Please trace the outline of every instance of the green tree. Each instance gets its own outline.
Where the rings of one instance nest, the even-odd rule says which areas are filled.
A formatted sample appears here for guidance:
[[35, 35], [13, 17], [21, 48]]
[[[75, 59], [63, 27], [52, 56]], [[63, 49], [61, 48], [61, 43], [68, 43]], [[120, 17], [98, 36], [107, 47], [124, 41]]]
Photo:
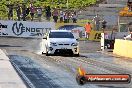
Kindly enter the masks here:
[[[3, 19], [7, 18], [8, 10], [7, 6], [6, 5], [10, 3], [11, 4], [15, 4], [13, 5], [20, 3], [24, 3], [29, 6], [30, 2], [31, 1], [33, 1], [34, 6], [40, 6], [44, 7], [48, 5], [52, 8], [56, 7], [63, 8], [67, 8], [67, 0], [4, 0], [0, 0], [0, 18]], [[90, 5], [91, 4], [95, 4], [96, 2], [96, 0], [68, 0], [68, 9], [79, 9]], [[14, 11], [14, 15], [16, 15], [15, 9]]]

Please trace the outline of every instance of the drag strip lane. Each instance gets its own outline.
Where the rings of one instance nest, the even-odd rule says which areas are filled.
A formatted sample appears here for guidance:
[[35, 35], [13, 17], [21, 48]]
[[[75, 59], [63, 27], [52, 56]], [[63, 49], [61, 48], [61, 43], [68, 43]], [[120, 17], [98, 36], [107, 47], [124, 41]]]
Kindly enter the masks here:
[[[85, 63], [87, 62], [89, 58], [83, 57], [77, 57], [61, 56], [51, 56], [39, 55], [32, 53], [24, 51], [8, 51], [9, 55], [16, 55], [26, 57], [30, 57], [30, 59], [26, 59], [29, 63], [29, 64], [28, 67], [36, 67], [36, 66], [37, 65], [33, 64], [30, 63], [33, 61], [32, 60], [38, 64], [42, 66], [41, 67], [37, 67], [39, 71], [39, 69], [43, 69], [45, 70], [44, 73], [48, 78], [52, 79], [52, 82], [54, 84], [56, 84], [62, 87], [63, 88], [69, 88], [67, 87], [72, 88], [98, 88], [102, 87], [109, 88], [130, 88], [128, 87], [132, 86], [131, 84], [124, 84], [120, 85], [116, 84], [117, 85], [111, 84], [104, 84], [100, 85], [94, 84], [87, 84], [83, 86], [81, 86], [77, 85], [76, 81], [75, 80], [77, 69], [82, 63], [82, 66], [86, 69], [88, 73], [94, 73], [94, 74], [98, 73], [102, 74], [115, 73], [119, 74], [116, 72], [110, 71], [98, 66], [93, 66], [96, 64]], [[34, 76], [34, 78], [37, 78], [37, 76]], [[25, 64], [22, 65], [25, 67]], [[21, 64], [18, 65], [22, 66]], [[32, 65], [30, 66], [29, 66], [30, 64], [31, 64]], [[18, 61], [20, 59], [19, 57]], [[101, 63], [102, 65], [104, 64], [102, 63]], [[42, 76], [43, 75], [39, 76], [42, 77]], [[39, 87], [42, 88], [44, 87]], [[93, 59], [92, 61], [94, 61]], [[98, 63], [97, 61], [96, 63]], [[38, 78], [37, 80], [39, 80]], [[85, 60], [87, 61], [84, 61]], [[52, 75], [52, 78], [51, 77]]]
[[21, 73], [21, 75], [26, 82], [30, 88], [44, 88], [42, 87], [47, 88], [61, 88], [61, 87], [53, 82], [52, 79], [51, 79], [44, 73], [43, 72], [40, 68], [41, 68], [39, 65], [35, 64], [35, 62], [30, 59], [31, 58], [20, 56], [14, 55], [10, 55], [9, 58], [10, 58], [12, 63], [17, 70], [20, 75]]
[[[44, 55], [38, 55], [33, 53], [22, 51], [8, 51], [8, 55], [10, 56], [13, 55], [13, 57], [15, 56], [15, 58], [12, 58], [10, 59], [14, 59], [14, 62], [17, 62], [19, 67], [22, 68], [20, 67], [29, 68], [36, 68], [35, 72], [31, 70], [34, 70], [32, 69], [24, 69], [24, 74], [27, 74], [27, 78], [28, 76], [29, 80], [33, 80], [31, 82], [36, 88], [101, 88], [95, 85], [91, 84], [90, 84], [82, 86], [78, 85], [76, 81], [75, 76], [72, 75], [74, 74], [69, 73], [69, 71], [63, 67], [63, 65], [56, 64], [56, 63], [53, 59], [49, 59], [51, 58]], [[51, 84], [45, 84], [46, 83], [42, 81], [43, 77], [43, 76], [47, 78], [48, 79], [50, 80], [46, 82], [48, 82]], [[35, 83], [35, 80], [38, 81], [39, 82]], [[37, 64], [33, 64], [34, 61]], [[40, 70], [41, 72], [43, 74], [40, 74]], [[21, 64], [22, 62], [24, 64]], [[47, 86], [47, 87], [44, 86], [48, 85]], [[34, 79], [34, 82], [32, 82], [33, 81]], [[43, 83], [43, 86], [40, 85], [42, 85]], [[19, 63], [20, 61], [21, 63]]]

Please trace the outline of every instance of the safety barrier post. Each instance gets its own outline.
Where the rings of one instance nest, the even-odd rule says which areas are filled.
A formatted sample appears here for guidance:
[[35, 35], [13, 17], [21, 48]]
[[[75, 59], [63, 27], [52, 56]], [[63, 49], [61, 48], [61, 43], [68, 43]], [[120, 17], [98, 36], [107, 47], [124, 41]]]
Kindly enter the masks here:
[[101, 33], [101, 50], [104, 51], [105, 47], [104, 43], [105, 41], [104, 37], [104, 33]]

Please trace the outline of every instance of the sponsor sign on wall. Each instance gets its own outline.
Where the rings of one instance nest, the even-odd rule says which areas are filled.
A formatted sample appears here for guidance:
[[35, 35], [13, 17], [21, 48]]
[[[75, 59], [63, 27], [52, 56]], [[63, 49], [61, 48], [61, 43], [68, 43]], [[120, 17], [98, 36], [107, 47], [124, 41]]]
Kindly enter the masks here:
[[52, 22], [33, 22], [19, 21], [2, 21], [1, 19], [0, 24], [0, 36], [6, 36], [21, 37], [31, 37], [36, 38], [34, 37], [39, 38], [41, 38], [45, 35], [47, 31], [54, 29], [55, 29], [55, 24]]
[[101, 35], [102, 31], [96, 31], [92, 30], [90, 33], [89, 40], [98, 41], [102, 40], [101, 39]]

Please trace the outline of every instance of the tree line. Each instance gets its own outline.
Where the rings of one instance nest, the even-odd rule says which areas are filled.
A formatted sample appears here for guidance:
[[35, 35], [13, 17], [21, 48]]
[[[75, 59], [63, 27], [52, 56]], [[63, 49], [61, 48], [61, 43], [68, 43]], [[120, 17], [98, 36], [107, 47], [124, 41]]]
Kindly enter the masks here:
[[92, 4], [95, 4], [97, 0], [0, 0], [0, 19], [3, 19], [7, 17], [8, 11], [7, 5], [10, 4], [25, 3], [26, 5], [30, 5], [28, 4], [33, 3], [33, 5], [37, 7], [42, 6], [40, 7], [50, 6], [52, 8], [56, 7], [62, 9], [78, 9], [88, 6]]

